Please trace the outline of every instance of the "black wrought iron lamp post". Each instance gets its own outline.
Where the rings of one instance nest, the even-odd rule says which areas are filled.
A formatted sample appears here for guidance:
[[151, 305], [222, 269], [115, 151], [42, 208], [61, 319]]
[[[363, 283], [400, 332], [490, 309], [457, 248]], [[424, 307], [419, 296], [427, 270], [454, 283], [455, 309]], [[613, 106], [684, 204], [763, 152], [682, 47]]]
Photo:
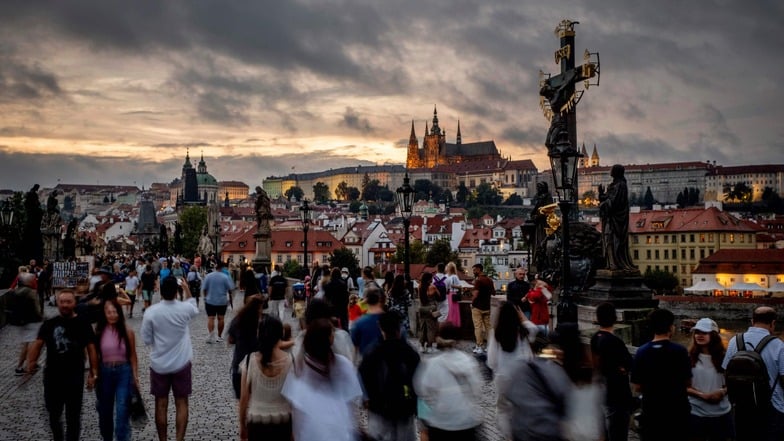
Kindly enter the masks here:
[[411, 185], [407, 171], [403, 181], [403, 185], [396, 190], [397, 202], [403, 219], [404, 229], [404, 276], [408, 287], [411, 283], [410, 270], [410, 249], [409, 236], [410, 218], [412, 214], [415, 192]]
[[527, 219], [521, 227], [523, 238], [526, 244], [527, 250], [527, 272], [530, 278], [531, 267], [532, 251], [532, 247], [537, 246], [533, 242], [535, 235], [536, 225], [531, 219]]
[[3, 257], [7, 257], [11, 255], [11, 246], [10, 233], [14, 218], [14, 212], [12, 204], [8, 199], [2, 202], [2, 208], [0, 208], [0, 226], [2, 229], [0, 232], [2, 234], [3, 244]]
[[302, 204], [300, 207], [300, 213], [302, 224], [303, 233], [304, 239], [303, 245], [304, 251], [303, 262], [304, 260], [303, 271], [304, 274], [308, 274], [309, 270], [308, 261], [308, 234], [310, 222], [310, 213], [312, 209], [308, 204], [307, 200], [303, 198]]
[[559, 206], [562, 216], [561, 224], [562, 236], [562, 256], [561, 291], [557, 308], [557, 317], [558, 323], [577, 323], [577, 308], [573, 300], [569, 284], [570, 277], [569, 223], [571, 207], [575, 198], [578, 159], [582, 156], [568, 140], [564, 140], [548, 152], [553, 174], [553, 180], [560, 197]]
[[213, 226], [214, 230], [214, 239], [215, 243], [214, 244], [216, 260], [221, 260], [220, 251], [219, 249], [221, 232], [221, 227], [219, 221], [216, 219]]

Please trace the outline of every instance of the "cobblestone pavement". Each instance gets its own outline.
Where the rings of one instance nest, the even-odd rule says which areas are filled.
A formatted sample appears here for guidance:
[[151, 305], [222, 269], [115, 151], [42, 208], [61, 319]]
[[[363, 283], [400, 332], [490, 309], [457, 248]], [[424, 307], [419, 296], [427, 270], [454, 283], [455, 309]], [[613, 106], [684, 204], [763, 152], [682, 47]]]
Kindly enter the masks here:
[[[236, 440], [238, 433], [237, 402], [233, 395], [229, 371], [233, 348], [223, 344], [207, 344], [206, 316], [203, 301], [200, 306], [201, 314], [191, 322], [191, 334], [194, 351], [193, 368], [193, 393], [190, 398], [190, 414], [186, 438], [192, 440]], [[0, 360], [0, 416], [0, 441], [46, 440], [51, 438], [48, 426], [48, 418], [43, 402], [42, 373], [38, 373], [25, 383], [22, 378], [13, 376], [19, 350], [12, 327], [7, 326], [0, 330], [0, 350], [4, 355]], [[139, 374], [149, 420], [143, 427], [133, 427], [132, 438], [136, 440], [157, 440], [154, 422], [154, 400], [149, 394], [149, 359], [148, 350], [139, 340], [137, 348], [139, 359]], [[484, 410], [484, 420], [479, 433], [481, 440], [494, 441], [502, 439], [495, 421], [495, 402], [496, 396], [489, 369], [483, 368], [483, 374], [486, 381], [481, 405]], [[82, 440], [100, 440], [94, 392], [85, 391], [82, 412]], [[142, 321], [141, 306], [137, 303], [134, 317], [127, 320], [137, 333]], [[175, 439], [173, 399], [169, 402], [169, 439]], [[472, 342], [464, 341], [459, 344], [460, 349], [470, 353]], [[46, 306], [46, 317], [57, 314], [55, 307]], [[236, 311], [229, 309], [226, 318], [226, 327]], [[234, 301], [238, 308], [242, 303], [242, 295], [237, 295]], [[290, 319], [294, 333], [298, 332], [296, 320]], [[360, 412], [360, 426], [365, 424], [364, 415]], [[45, 352], [39, 359], [40, 364], [45, 363]], [[636, 433], [630, 432], [631, 440], [637, 440]], [[412, 340], [412, 345], [419, 345]]]

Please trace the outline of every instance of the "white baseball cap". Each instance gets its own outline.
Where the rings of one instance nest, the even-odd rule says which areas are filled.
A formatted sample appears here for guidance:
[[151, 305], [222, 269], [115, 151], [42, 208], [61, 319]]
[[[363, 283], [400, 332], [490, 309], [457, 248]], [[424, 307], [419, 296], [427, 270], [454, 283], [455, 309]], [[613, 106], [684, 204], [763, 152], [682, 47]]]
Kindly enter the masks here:
[[705, 333], [709, 333], [712, 331], [718, 332], [719, 328], [716, 322], [709, 318], [700, 318], [692, 329], [693, 330], [700, 331]]

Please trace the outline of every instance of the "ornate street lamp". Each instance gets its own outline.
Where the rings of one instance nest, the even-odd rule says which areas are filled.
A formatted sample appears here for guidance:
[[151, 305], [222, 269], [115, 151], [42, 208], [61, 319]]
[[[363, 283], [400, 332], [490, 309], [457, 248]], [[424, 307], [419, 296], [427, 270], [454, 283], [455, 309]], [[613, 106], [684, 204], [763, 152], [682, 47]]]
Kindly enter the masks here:
[[219, 260], [221, 259], [219, 248], [220, 243], [221, 229], [219, 221], [216, 219], [213, 226], [214, 230], [214, 237], [215, 245], [214, 243], [215, 253], [216, 259]]
[[9, 200], [5, 200], [2, 205], [2, 207], [0, 210], [0, 220], [1, 224], [5, 227], [9, 226], [13, 224], [14, 211], [11, 203]]
[[307, 200], [303, 198], [302, 204], [300, 207], [300, 215], [302, 223], [303, 234], [304, 238], [303, 246], [304, 250], [304, 259], [303, 274], [309, 274], [308, 257], [308, 234], [310, 222], [310, 213], [312, 209], [308, 204]]
[[562, 230], [562, 257], [561, 292], [557, 309], [558, 323], [577, 323], [577, 308], [573, 301], [569, 286], [570, 272], [569, 229], [570, 212], [576, 193], [577, 163], [581, 155], [568, 140], [564, 139], [548, 152], [551, 164], [554, 184], [560, 196], [559, 206], [562, 216], [561, 226]]
[[411, 282], [410, 273], [410, 249], [409, 236], [410, 218], [412, 214], [415, 194], [414, 189], [410, 186], [408, 172], [406, 171], [402, 186], [396, 190], [397, 203], [403, 219], [404, 229], [404, 276], [408, 287]]
[[536, 224], [531, 219], [527, 219], [521, 226], [522, 234], [527, 247], [527, 272], [530, 279], [532, 252], [532, 248], [538, 245], [533, 243], [536, 229]]

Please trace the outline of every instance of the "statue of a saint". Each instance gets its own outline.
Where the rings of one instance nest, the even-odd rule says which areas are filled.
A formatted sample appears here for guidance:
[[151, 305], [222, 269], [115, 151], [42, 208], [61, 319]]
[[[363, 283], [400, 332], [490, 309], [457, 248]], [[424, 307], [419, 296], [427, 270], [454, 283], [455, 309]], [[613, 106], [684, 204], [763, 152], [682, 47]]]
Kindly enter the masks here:
[[205, 226], [203, 233], [200, 238], [198, 248], [197, 250], [199, 254], [208, 255], [213, 252], [213, 248], [212, 241], [209, 236], [208, 232], [208, 228]]
[[530, 216], [536, 227], [534, 232], [533, 241], [533, 246], [532, 260], [534, 264], [539, 265], [543, 256], [540, 254], [544, 251], [542, 247], [548, 235], [546, 231], [548, 214], [540, 211], [541, 208], [552, 204], [553, 200], [552, 194], [550, 193], [548, 184], [543, 181], [537, 183], [537, 192], [534, 198], [534, 204]]
[[600, 203], [599, 208], [602, 227], [602, 238], [604, 254], [607, 270], [634, 271], [638, 270], [633, 264], [629, 254], [629, 207], [627, 183], [624, 174], [624, 166], [617, 164], [611, 168], [612, 183], [605, 190], [603, 186], [599, 185], [599, 197]]
[[48, 197], [47, 201], [47, 205], [46, 212], [50, 215], [55, 213], [59, 213], [59, 210], [57, 197], [58, 193], [57, 190], [53, 190]]
[[571, 90], [570, 86], [574, 85], [577, 81], [578, 77], [577, 71], [573, 69], [564, 74], [548, 79], [542, 87], [539, 92], [541, 96], [548, 100], [552, 112], [551, 123], [545, 142], [549, 151], [552, 151], [557, 145], [565, 143], [570, 144], [569, 135], [565, 113], [566, 108], [573, 96], [566, 93]]
[[270, 206], [270, 199], [266, 192], [258, 185], [255, 190], [256, 192], [256, 198], [255, 207], [257, 222], [257, 231], [262, 232], [269, 232], [269, 221], [273, 218]]

